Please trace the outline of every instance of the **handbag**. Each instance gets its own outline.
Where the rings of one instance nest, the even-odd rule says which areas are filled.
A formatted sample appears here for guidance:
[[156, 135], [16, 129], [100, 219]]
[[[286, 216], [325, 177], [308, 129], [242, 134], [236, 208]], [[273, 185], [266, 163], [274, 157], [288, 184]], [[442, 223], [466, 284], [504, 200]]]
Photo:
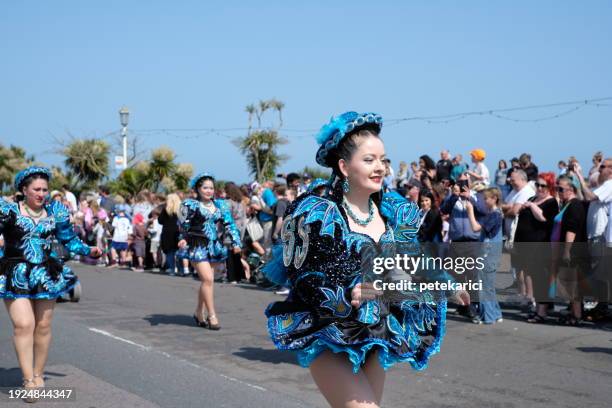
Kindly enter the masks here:
[[253, 241], [257, 241], [263, 238], [264, 234], [263, 228], [260, 223], [258, 219], [254, 216], [249, 219], [246, 225], [246, 230]]

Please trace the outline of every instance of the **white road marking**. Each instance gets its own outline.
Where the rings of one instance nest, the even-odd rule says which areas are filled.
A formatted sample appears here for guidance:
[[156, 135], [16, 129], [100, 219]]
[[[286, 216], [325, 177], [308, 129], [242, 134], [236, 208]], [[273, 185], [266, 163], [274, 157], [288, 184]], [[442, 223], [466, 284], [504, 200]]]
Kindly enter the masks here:
[[[204, 369], [208, 371], [212, 371], [189, 361], [171, 356], [169, 353], [161, 351], [153, 350], [150, 346], [146, 346], [121, 337], [112, 334], [106, 331], [100, 329], [94, 328], [89, 328], [90, 331], [101, 334], [114, 339], [133, 345], [142, 349], [146, 351], [153, 351], [166, 357], [189, 365], [195, 368]], [[248, 383], [226, 375], [217, 373], [213, 371], [216, 374], [225, 379], [229, 381], [235, 382], [260, 391], [268, 391], [263, 387]]]
[[152, 349], [150, 347], [139, 344], [127, 339], [122, 338], [114, 335], [106, 331], [94, 328], [89, 328], [90, 331], [98, 333], [109, 337], [138, 347], [142, 349], [148, 351]]

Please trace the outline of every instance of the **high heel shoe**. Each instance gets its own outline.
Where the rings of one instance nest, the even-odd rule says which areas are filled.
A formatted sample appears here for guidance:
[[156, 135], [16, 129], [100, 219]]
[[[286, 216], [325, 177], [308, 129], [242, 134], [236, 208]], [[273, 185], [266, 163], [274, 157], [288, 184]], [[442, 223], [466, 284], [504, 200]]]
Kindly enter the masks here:
[[24, 378], [22, 383], [22, 387], [26, 390], [26, 394], [27, 395], [22, 398], [24, 402], [31, 403], [36, 403], [38, 399], [32, 395], [27, 396], [29, 395], [27, 393], [31, 390], [35, 390], [39, 388], [39, 387], [35, 385], [34, 378], [29, 379], [25, 378]]
[[42, 385], [37, 385], [37, 387], [43, 388], [45, 387], [45, 383], [44, 376], [41, 374], [34, 374], [33, 379], [35, 382], [37, 378], [40, 378], [40, 381], [42, 381]]
[[197, 326], [203, 328], [208, 328], [208, 322], [206, 321], [200, 321], [196, 315], [194, 313], [193, 318]]
[[206, 320], [208, 327], [209, 330], [216, 330], [214, 331], [220, 330], [221, 327], [218, 322], [216, 324], [212, 324], [211, 322], [211, 318], [216, 318], [216, 315], [209, 315]]

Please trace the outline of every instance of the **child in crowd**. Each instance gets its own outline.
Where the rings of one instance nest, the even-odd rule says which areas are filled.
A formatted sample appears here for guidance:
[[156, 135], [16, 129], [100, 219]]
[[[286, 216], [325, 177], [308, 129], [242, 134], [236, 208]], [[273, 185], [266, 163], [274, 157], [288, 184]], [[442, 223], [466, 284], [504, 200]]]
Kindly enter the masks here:
[[133, 256], [138, 264], [131, 269], [137, 272], [144, 272], [144, 259], [146, 251], [146, 243], [147, 231], [146, 227], [144, 223], [144, 217], [142, 213], [137, 213], [134, 217], [133, 223], [132, 244], [133, 252]]
[[85, 225], [83, 213], [77, 212], [73, 219], [73, 226], [74, 230], [77, 235], [81, 240], [86, 241], [87, 239], [87, 233], [85, 229]]
[[128, 239], [133, 230], [130, 220], [127, 216], [125, 207], [122, 204], [115, 207], [116, 215], [112, 221], [113, 233], [111, 246], [112, 266], [115, 267], [119, 265], [119, 261], [122, 265], [126, 265], [127, 261]]
[[111, 236], [110, 226], [105, 218], [101, 219], [100, 220], [97, 216], [93, 218], [93, 233], [95, 237], [95, 245], [102, 251], [103, 255], [99, 261], [99, 265], [109, 265], [108, 252], [108, 240]]
[[161, 266], [161, 258], [159, 250], [162, 230], [163, 226], [159, 224], [158, 220], [160, 212], [155, 208], [151, 213], [151, 218], [148, 222], [148, 231], [150, 238], [151, 242], [150, 247], [150, 252], [152, 256], [154, 268], [156, 272]]
[[482, 281], [482, 289], [479, 295], [479, 306], [478, 315], [471, 321], [476, 324], [491, 324], [503, 321], [501, 309], [495, 291], [496, 272], [500, 263], [502, 252], [502, 230], [503, 216], [499, 207], [501, 199], [501, 191], [497, 188], [488, 188], [483, 191], [483, 195], [488, 212], [477, 221], [475, 217], [473, 205], [469, 200], [465, 202], [468, 218], [472, 227], [475, 232], [480, 232], [480, 239], [483, 243], [482, 251], [478, 254], [484, 258], [484, 267], [478, 271], [478, 279]]

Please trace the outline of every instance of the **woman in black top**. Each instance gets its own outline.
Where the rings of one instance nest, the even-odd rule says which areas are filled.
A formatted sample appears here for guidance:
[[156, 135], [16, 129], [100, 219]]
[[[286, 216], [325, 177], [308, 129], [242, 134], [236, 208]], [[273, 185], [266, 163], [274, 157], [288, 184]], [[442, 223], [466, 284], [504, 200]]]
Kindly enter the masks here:
[[570, 301], [570, 316], [561, 318], [559, 322], [574, 326], [580, 325], [582, 314], [582, 294], [580, 285], [588, 266], [588, 251], [586, 251], [586, 206], [577, 196], [578, 187], [568, 176], [561, 176], [558, 181], [557, 191], [562, 202], [562, 208], [560, 213], [555, 219], [555, 223], [553, 227], [552, 240], [560, 243], [553, 253], [553, 268], [557, 276], [561, 268], [568, 272], [562, 280], [567, 285], [565, 289]]
[[515, 234], [515, 250], [517, 254], [518, 265], [525, 275], [527, 295], [532, 301], [539, 300], [537, 308], [528, 317], [528, 322], [538, 323], [543, 321], [549, 303], [545, 302], [547, 291], [547, 284], [550, 266], [550, 258], [546, 255], [550, 253], [550, 244], [544, 244], [549, 242], [555, 217], [559, 211], [559, 205], [554, 196], [555, 188], [555, 175], [551, 173], [541, 173], [536, 182], [536, 195], [524, 203], [518, 215], [518, 222]]
[[420, 228], [418, 234], [418, 238], [420, 242], [441, 242], [442, 220], [439, 212], [437, 208], [435, 200], [431, 192], [426, 190], [421, 193], [419, 202], [422, 213], [422, 219]]
[[165, 265], [166, 273], [174, 276], [176, 263], [175, 260], [176, 253], [178, 249], [179, 234], [178, 219], [178, 214], [181, 202], [180, 197], [176, 194], [169, 194], [166, 201], [166, 205], [162, 210], [158, 219], [158, 223], [162, 226], [162, 230], [160, 240], [160, 246], [166, 258]]

